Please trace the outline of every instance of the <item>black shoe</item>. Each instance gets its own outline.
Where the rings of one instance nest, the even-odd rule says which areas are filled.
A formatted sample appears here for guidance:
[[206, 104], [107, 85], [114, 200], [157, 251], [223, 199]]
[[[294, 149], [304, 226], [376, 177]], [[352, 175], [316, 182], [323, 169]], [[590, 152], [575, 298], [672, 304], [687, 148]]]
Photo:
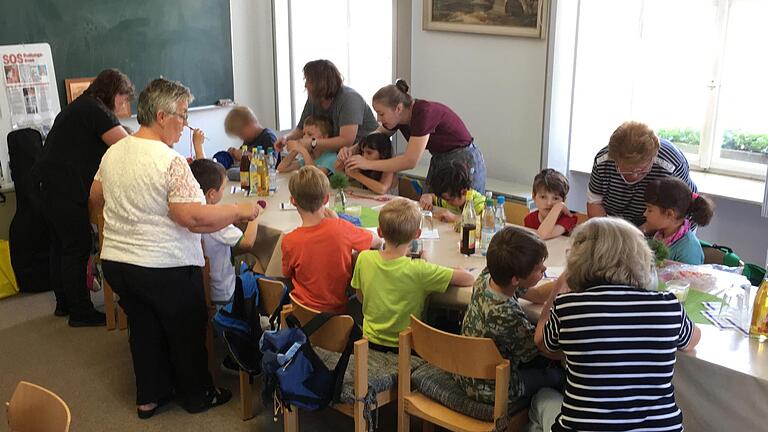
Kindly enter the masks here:
[[70, 315], [69, 321], [68, 323], [70, 327], [87, 327], [106, 326], [106, 318], [105, 314], [94, 309], [84, 314], [73, 315], [75, 314]]
[[212, 408], [225, 404], [231, 399], [232, 395], [231, 391], [225, 388], [212, 388], [211, 390], [207, 391], [205, 396], [207, 401], [201, 405], [193, 407], [184, 407], [190, 413], [200, 413]]
[[57, 303], [54, 313], [55, 316], [59, 317], [63, 317], [69, 315], [69, 311], [67, 307], [61, 304]]
[[148, 419], [154, 416], [157, 410], [165, 405], [173, 399], [172, 395], [158, 400], [157, 405], [153, 408], [149, 410], [144, 410], [137, 408], [137, 414], [140, 419]]
[[220, 366], [221, 371], [228, 375], [235, 376], [239, 376], [240, 371], [240, 367], [236, 361], [228, 354], [223, 360]]

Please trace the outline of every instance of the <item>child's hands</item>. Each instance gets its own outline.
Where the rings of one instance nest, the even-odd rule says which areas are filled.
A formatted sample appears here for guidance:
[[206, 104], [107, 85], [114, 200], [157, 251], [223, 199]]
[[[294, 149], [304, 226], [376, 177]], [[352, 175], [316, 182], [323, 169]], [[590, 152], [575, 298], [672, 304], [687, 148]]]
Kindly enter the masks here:
[[192, 139], [193, 143], [193, 145], [197, 148], [201, 148], [205, 139], [205, 134], [202, 129], [193, 129]]
[[440, 221], [447, 222], [456, 222], [461, 220], [461, 216], [453, 213], [447, 210], [438, 211], [436, 216]]
[[355, 154], [355, 153], [352, 147], [343, 147], [338, 151], [337, 155], [337, 159], [342, 162], [346, 162], [347, 159], [351, 156]]
[[235, 161], [238, 165], [242, 157], [242, 151], [239, 149], [233, 147], [229, 147], [227, 151], [229, 155], [233, 158], [233, 161]]
[[571, 212], [569, 210], [566, 206], [564, 202], [559, 202], [553, 206], [552, 211], [554, 211], [557, 215], [562, 214], [566, 216], [571, 216]]
[[345, 165], [348, 169], [349, 168], [361, 170], [370, 169], [369, 164], [368, 166], [369, 161], [359, 154], [349, 156], [346, 160]]
[[424, 193], [420, 198], [420, 202], [419, 200], [420, 205], [423, 210], [432, 210], [433, 208], [433, 203], [435, 195], [430, 193]]
[[360, 171], [361, 170], [348, 167], [346, 167], [345, 170], [346, 175], [351, 178], [355, 179], [356, 178], [360, 175]]
[[338, 218], [338, 217], [337, 213], [333, 210], [329, 208], [325, 207], [323, 213], [325, 218]]
[[274, 148], [275, 148], [277, 152], [282, 152], [282, 151], [286, 144], [287, 139], [286, 135], [284, 135], [277, 138], [274, 144]]
[[289, 152], [298, 151], [299, 151], [299, 149], [303, 147], [301, 143], [299, 141], [295, 140], [290, 140], [286, 142], [286, 147]]

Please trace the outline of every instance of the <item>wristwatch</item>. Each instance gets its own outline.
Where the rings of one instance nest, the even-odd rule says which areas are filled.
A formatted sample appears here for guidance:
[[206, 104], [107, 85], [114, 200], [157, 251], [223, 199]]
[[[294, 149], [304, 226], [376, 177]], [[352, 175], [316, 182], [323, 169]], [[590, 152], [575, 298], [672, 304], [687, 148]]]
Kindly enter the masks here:
[[311, 143], [311, 150], [314, 151], [317, 145], [317, 140], [316, 138], [312, 138]]

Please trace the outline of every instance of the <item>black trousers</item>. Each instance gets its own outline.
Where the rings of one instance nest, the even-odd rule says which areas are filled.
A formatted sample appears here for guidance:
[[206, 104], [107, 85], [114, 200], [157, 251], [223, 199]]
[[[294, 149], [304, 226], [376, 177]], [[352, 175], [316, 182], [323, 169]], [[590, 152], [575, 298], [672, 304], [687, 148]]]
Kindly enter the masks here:
[[93, 308], [86, 282], [87, 265], [92, 247], [92, 231], [89, 219], [87, 195], [83, 190], [83, 186], [73, 187], [73, 183], [80, 182], [76, 179], [59, 178], [59, 180], [45, 180], [40, 183], [41, 189], [42, 206], [49, 230], [50, 240], [50, 280], [58, 303], [68, 308], [70, 316], [74, 317], [90, 312]]
[[137, 391], [137, 405], [152, 403], [169, 396], [174, 392], [185, 408], [199, 407], [205, 403], [205, 392], [212, 388], [212, 379], [208, 369], [205, 336], [207, 321], [201, 268], [192, 266], [169, 268], [149, 268], [103, 260], [102, 264], [105, 277], [113, 289], [120, 297], [119, 303], [127, 313], [129, 328], [129, 343], [131, 348]]

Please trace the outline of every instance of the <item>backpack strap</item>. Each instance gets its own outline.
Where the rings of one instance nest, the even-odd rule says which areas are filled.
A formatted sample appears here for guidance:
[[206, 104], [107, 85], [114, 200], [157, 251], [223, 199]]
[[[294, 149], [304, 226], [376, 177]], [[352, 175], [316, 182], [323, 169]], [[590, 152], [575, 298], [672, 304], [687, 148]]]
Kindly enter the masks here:
[[280, 314], [284, 306], [288, 303], [289, 299], [288, 290], [285, 286], [284, 292], [279, 304], [269, 317], [269, 321], [270, 329], [274, 330], [279, 328], [279, 320]]
[[333, 371], [335, 383], [332, 395], [332, 403], [338, 403], [342, 392], [344, 376], [347, 369], [349, 360], [354, 348], [354, 343], [362, 337], [362, 332], [359, 326], [355, 324], [352, 328], [349, 335], [346, 346]]

